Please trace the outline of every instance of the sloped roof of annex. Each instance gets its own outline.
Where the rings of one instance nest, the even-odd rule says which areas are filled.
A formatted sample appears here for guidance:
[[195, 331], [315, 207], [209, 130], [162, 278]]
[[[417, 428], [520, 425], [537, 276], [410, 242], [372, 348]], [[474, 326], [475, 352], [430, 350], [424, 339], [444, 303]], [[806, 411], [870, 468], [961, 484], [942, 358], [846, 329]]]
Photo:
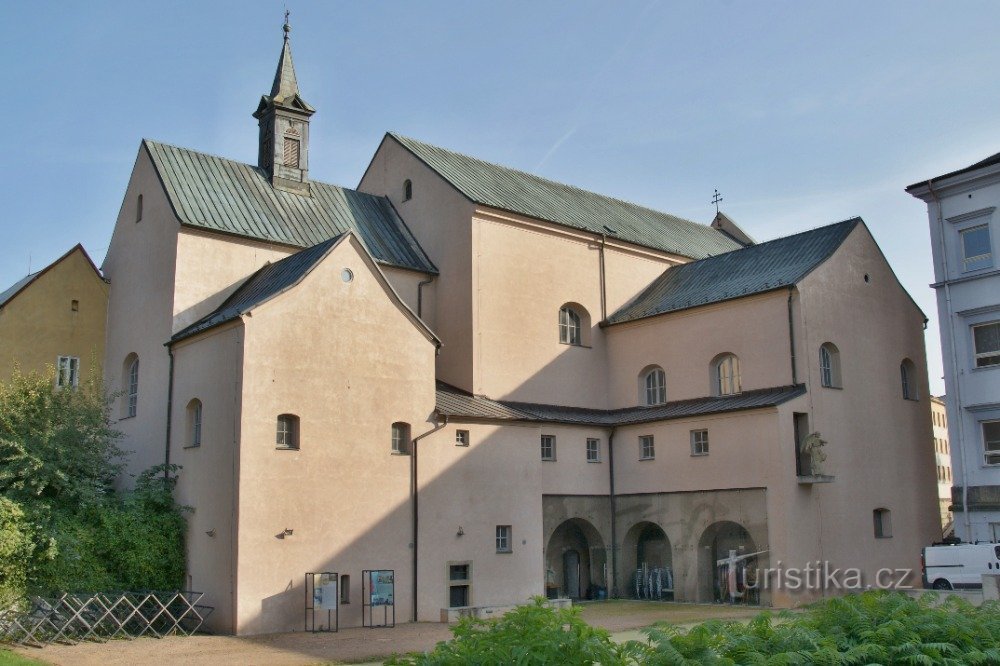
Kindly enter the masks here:
[[634, 407], [610, 410], [592, 409], [511, 401], [496, 400], [473, 394], [438, 380], [436, 398], [436, 410], [439, 415], [462, 419], [578, 425], [606, 427], [630, 425], [774, 407], [806, 393], [806, 387], [800, 384], [745, 391], [737, 395], [706, 397], [674, 401], [651, 407]]
[[743, 246], [728, 235], [709, 226], [608, 196], [543, 178], [526, 172], [499, 165], [390, 132], [383, 137], [382, 143], [393, 140], [441, 177], [471, 202], [494, 209], [513, 213], [633, 244], [637, 246], [695, 259], [730, 251]]
[[386, 197], [377, 196], [310, 179], [310, 197], [274, 188], [263, 170], [256, 166], [150, 140], [144, 138], [141, 149], [148, 154], [176, 217], [182, 225], [293, 247], [309, 248], [348, 231], [354, 232], [374, 259], [382, 265], [435, 274], [438, 270]]
[[419, 318], [397, 293], [366, 248], [353, 231], [348, 231], [273, 263], [269, 262], [252, 274], [227, 298], [215, 310], [174, 334], [168, 344], [176, 343], [242, 317], [256, 308], [296, 287], [340, 245], [354, 238], [360, 254], [375, 277], [386, 291], [392, 301], [411, 322], [436, 346], [441, 346], [441, 341], [425, 322]]

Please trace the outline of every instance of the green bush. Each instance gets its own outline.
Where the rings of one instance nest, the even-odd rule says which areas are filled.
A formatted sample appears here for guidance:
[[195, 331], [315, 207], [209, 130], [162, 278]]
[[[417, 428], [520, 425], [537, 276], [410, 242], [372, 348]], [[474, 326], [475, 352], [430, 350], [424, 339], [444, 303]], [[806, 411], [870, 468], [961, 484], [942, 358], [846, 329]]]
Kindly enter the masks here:
[[114, 430], [110, 416], [111, 398], [96, 381], [89, 381], [75, 390], [56, 390], [53, 376], [15, 373], [11, 383], [0, 386], [0, 604], [10, 603], [10, 596], [37, 593], [155, 589], [174, 589], [182, 586], [185, 566], [183, 509], [175, 504], [172, 493], [178, 467], [157, 467], [142, 473], [131, 491], [116, 493], [111, 485], [122, 468], [122, 451], [116, 446], [121, 434]]

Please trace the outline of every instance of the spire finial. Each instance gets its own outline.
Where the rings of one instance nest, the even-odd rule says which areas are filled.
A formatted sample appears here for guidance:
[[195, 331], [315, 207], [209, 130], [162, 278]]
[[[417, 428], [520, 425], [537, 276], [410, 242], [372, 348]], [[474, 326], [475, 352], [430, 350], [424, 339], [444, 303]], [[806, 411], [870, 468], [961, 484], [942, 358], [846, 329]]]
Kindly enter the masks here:
[[284, 38], [287, 41], [289, 38], [289, 34], [291, 30], [289, 20], [290, 12], [286, 7], [284, 14], [285, 21], [283, 26]]

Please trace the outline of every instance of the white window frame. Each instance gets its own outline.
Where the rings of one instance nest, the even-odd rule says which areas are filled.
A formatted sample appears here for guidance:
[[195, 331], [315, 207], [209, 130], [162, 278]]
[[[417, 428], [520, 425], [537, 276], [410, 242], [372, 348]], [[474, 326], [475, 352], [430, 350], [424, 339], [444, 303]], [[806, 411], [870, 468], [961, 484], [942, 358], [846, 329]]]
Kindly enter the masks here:
[[[988, 351], [980, 352], [977, 345], [976, 336], [976, 329], [996, 326], [1000, 331], [1000, 321], [991, 321], [971, 325], [972, 347], [975, 365], [976, 369], [985, 368], [1000, 367], [1000, 347], [994, 351]], [[981, 361], [988, 361], [993, 361], [981, 363]]]
[[735, 354], [727, 353], [720, 357], [716, 362], [714, 370], [714, 375], [716, 395], [720, 396], [737, 395], [742, 393], [740, 365], [739, 359]]
[[[1000, 420], [986, 420], [980, 422], [980, 431], [982, 435], [984, 458], [984, 465], [990, 467], [996, 467], [1000, 466]], [[993, 426], [995, 425], [998, 431], [994, 440], [988, 439], [987, 430], [988, 425]]]
[[821, 345], [819, 349], [819, 357], [821, 386], [827, 388], [842, 388], [842, 383], [840, 373], [840, 356], [839, 349], [832, 342], [826, 342]]
[[601, 462], [600, 449], [601, 440], [598, 438], [586, 438], [586, 461], [589, 463], [597, 463]]
[[80, 358], [72, 356], [57, 356], [57, 364], [56, 385], [60, 388], [77, 388], [79, 379], [79, 370]]
[[288, 413], [278, 415], [276, 422], [276, 448], [283, 450], [300, 450], [300, 445], [299, 420], [296, 415]]
[[202, 440], [202, 424], [203, 406], [200, 400], [195, 399], [190, 407], [190, 423], [189, 442], [188, 446], [192, 448], [200, 447]]
[[919, 401], [919, 394], [916, 384], [916, 379], [915, 364], [908, 359], [904, 359], [900, 364], [900, 376], [902, 395], [905, 400], [915, 401]]
[[[981, 224], [974, 224], [958, 230], [959, 241], [958, 245], [961, 259], [963, 272], [971, 272], [990, 268], [993, 266], [992, 235], [992, 230], [988, 221]], [[965, 235], [971, 233], [985, 230], [989, 247], [988, 253], [971, 256], [966, 256]]]
[[461, 447], [468, 447], [470, 444], [470, 430], [456, 430], [456, 436], [455, 445]]
[[709, 455], [709, 435], [707, 429], [690, 430], [691, 456], [705, 456]]
[[645, 400], [644, 404], [648, 406], [661, 405], [666, 403], [665, 371], [659, 367], [654, 367], [647, 372], [644, 377], [645, 395]]
[[567, 305], [560, 308], [559, 315], [559, 325], [560, 343], [575, 346], [582, 346], [582, 317], [576, 310]]
[[542, 434], [540, 438], [540, 453], [542, 461], [556, 461], [556, 437], [553, 435]]
[[640, 461], [655, 459], [655, 439], [653, 435], [639, 435]]
[[512, 525], [496, 525], [496, 553], [512, 553]]
[[394, 422], [391, 427], [391, 453], [395, 455], [408, 455], [410, 452], [410, 425], [403, 422]]

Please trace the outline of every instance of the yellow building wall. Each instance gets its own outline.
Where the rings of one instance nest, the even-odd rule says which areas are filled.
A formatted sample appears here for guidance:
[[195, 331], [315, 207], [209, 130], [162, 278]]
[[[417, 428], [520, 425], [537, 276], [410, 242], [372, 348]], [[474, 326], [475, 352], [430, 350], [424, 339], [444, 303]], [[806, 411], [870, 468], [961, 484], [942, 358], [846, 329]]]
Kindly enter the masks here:
[[[0, 309], [0, 382], [9, 382], [16, 364], [24, 372], [44, 372], [53, 370], [59, 356], [74, 356], [80, 359], [80, 382], [92, 376], [99, 377], [104, 357], [104, 344], [108, 297], [108, 286], [97, 274], [81, 248], [77, 247], [42, 273]], [[75, 312], [71, 304], [75, 299], [80, 305]]]

